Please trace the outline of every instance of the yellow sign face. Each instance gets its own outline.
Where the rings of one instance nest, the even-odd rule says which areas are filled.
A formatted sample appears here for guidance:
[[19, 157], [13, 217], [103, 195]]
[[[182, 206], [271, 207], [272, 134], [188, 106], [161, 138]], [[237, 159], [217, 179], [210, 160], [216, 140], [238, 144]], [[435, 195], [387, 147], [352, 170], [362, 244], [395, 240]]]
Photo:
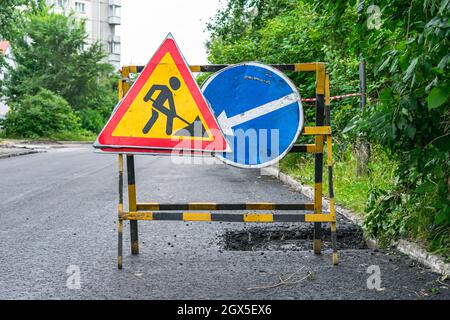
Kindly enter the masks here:
[[97, 138], [94, 147], [99, 148], [123, 148], [130, 153], [146, 150], [159, 154], [167, 154], [167, 151], [157, 151], [161, 150], [180, 150], [191, 151], [197, 154], [221, 152], [229, 152], [230, 148], [220, 128], [216, 119], [175, 42], [170, 33], [142, 71], [123, 99], [117, 105], [112, 115]]
[[182, 139], [212, 141], [214, 137], [209, 128], [201, 112], [195, 99], [191, 93], [191, 88], [187, 85], [176, 64], [170, 52], [166, 52], [160, 61], [155, 67], [150, 76], [128, 108], [112, 133], [112, 136], [119, 137], [147, 138], [164, 139]]

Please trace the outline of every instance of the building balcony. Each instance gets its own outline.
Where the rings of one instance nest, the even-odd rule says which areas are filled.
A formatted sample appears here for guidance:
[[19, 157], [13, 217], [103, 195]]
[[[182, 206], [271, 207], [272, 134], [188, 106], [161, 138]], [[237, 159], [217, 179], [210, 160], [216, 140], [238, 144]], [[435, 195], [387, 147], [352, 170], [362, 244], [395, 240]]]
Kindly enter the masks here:
[[121, 0], [109, 0], [109, 5], [113, 5], [116, 6], [121, 7]]
[[108, 23], [111, 25], [119, 25], [121, 24], [121, 20], [120, 16], [109, 16], [108, 19]]
[[108, 42], [110, 42], [119, 43], [120, 45], [121, 39], [120, 41], [120, 36], [113, 35], [108, 37]]
[[109, 53], [108, 58], [108, 62], [113, 63], [120, 63], [120, 54], [114, 53]]
[[119, 0], [109, 0], [109, 10], [108, 21], [110, 25], [120, 25], [121, 21], [120, 17], [121, 15], [121, 1]]

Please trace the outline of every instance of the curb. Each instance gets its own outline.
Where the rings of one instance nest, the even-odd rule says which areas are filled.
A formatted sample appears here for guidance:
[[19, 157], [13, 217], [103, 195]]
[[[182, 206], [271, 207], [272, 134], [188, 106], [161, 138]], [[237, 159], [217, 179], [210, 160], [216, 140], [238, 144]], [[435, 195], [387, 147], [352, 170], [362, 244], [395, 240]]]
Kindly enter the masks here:
[[39, 153], [39, 151], [33, 150], [27, 150], [29, 151], [14, 153], [0, 155], [0, 159], [7, 158], [15, 157], [20, 156], [32, 154]]
[[401, 252], [429, 267], [435, 272], [439, 273], [445, 276], [450, 277], [450, 264], [444, 262], [442, 258], [428, 252], [422, 247], [416, 243], [405, 240], [399, 240], [396, 244], [396, 248]]
[[[415, 260], [430, 268], [433, 272], [450, 277], [450, 264], [446, 263], [442, 258], [428, 252], [422, 247], [416, 243], [406, 240], [400, 240], [393, 245], [397, 250]], [[314, 195], [314, 191], [312, 187], [303, 185], [292, 177], [279, 171], [277, 167], [270, 167], [264, 169], [265, 174], [273, 176], [296, 191], [299, 192], [312, 199]], [[359, 216], [353, 211], [335, 204], [335, 211], [348, 219], [358, 226], [362, 227], [364, 222], [363, 218]], [[366, 240], [366, 245], [372, 249], [378, 249], [378, 245], [376, 240], [371, 238], [367, 238], [365, 234]], [[329, 208], [329, 200], [325, 196], [323, 199], [323, 207], [328, 210]]]
[[76, 145], [81, 144], [79, 145], [90, 144], [94, 144], [95, 141], [55, 141], [58, 143], [64, 145]]

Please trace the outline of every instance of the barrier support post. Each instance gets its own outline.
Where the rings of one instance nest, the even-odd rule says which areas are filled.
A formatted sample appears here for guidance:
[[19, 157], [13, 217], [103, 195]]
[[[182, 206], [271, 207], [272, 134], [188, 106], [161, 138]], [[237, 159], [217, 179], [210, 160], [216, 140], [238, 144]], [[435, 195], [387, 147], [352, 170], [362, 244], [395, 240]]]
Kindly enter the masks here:
[[119, 187], [118, 189], [119, 193], [118, 216], [118, 269], [122, 269], [123, 257], [123, 220], [122, 216], [123, 210], [123, 155], [119, 153], [118, 157], [119, 169]]
[[[322, 150], [315, 153], [315, 174], [314, 197], [315, 214], [322, 214], [322, 188], [323, 166], [323, 153], [324, 135], [315, 135], [315, 140], [316, 150]], [[316, 70], [316, 126], [320, 127], [324, 125], [325, 80], [325, 63], [317, 63]], [[322, 244], [322, 226], [321, 222], [315, 222], [314, 224], [313, 249], [315, 254], [321, 254]]]
[[[126, 159], [127, 157], [127, 167], [128, 189], [129, 211], [133, 212], [137, 210], [136, 190], [135, 181], [135, 173], [134, 156], [127, 153]], [[130, 230], [131, 252], [133, 254], [139, 254], [138, 230], [138, 221], [130, 221]]]
[[[117, 261], [118, 265], [118, 269], [122, 269], [123, 265], [123, 220], [122, 216], [123, 212], [123, 167], [124, 169], [123, 162], [123, 155], [119, 153], [118, 158], [119, 176], [118, 191], [119, 195], [118, 212], [118, 256]], [[124, 89], [123, 85], [125, 81], [123, 77], [118, 80], [118, 101], [122, 100], [124, 93]], [[121, 72], [122, 73], [122, 69]]]
[[[126, 155], [127, 163], [128, 194], [128, 201], [129, 211], [136, 211], [137, 209], [136, 189], [135, 182], [135, 174], [134, 157], [131, 153]], [[124, 66], [120, 71], [122, 77], [121, 81], [123, 81], [119, 87], [119, 101], [124, 96], [131, 87], [130, 78], [130, 73], [137, 73], [137, 68], [133, 66]], [[133, 254], [139, 254], [138, 229], [138, 221], [130, 221], [130, 230], [131, 252]]]
[[[333, 175], [333, 170], [332, 147], [332, 138], [331, 134], [326, 136], [327, 150], [327, 160], [328, 174], [329, 196], [329, 210], [331, 215], [335, 216], [334, 198]], [[338, 265], [339, 261], [337, 249], [337, 236], [336, 219], [330, 223], [331, 235], [331, 240], [333, 253], [332, 254], [332, 259], [333, 265]], [[330, 80], [328, 72], [325, 79], [325, 101], [326, 123], [327, 126], [331, 126], [330, 96]]]

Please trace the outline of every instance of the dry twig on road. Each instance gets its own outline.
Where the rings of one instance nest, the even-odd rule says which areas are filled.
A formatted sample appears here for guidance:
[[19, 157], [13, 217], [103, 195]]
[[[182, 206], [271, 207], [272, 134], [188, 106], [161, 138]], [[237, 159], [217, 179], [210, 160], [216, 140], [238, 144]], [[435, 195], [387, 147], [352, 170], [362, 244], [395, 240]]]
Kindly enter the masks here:
[[304, 269], [304, 265], [302, 267], [287, 277], [288, 278], [283, 279], [282, 275], [277, 276], [279, 277], [280, 282], [270, 285], [254, 287], [247, 288], [247, 290], [252, 290], [269, 289], [278, 287], [284, 285], [291, 285], [296, 284], [308, 278], [312, 277], [312, 272], [308, 271], [306, 276], [296, 281], [289, 281], [293, 276], [297, 274], [303, 269]]

